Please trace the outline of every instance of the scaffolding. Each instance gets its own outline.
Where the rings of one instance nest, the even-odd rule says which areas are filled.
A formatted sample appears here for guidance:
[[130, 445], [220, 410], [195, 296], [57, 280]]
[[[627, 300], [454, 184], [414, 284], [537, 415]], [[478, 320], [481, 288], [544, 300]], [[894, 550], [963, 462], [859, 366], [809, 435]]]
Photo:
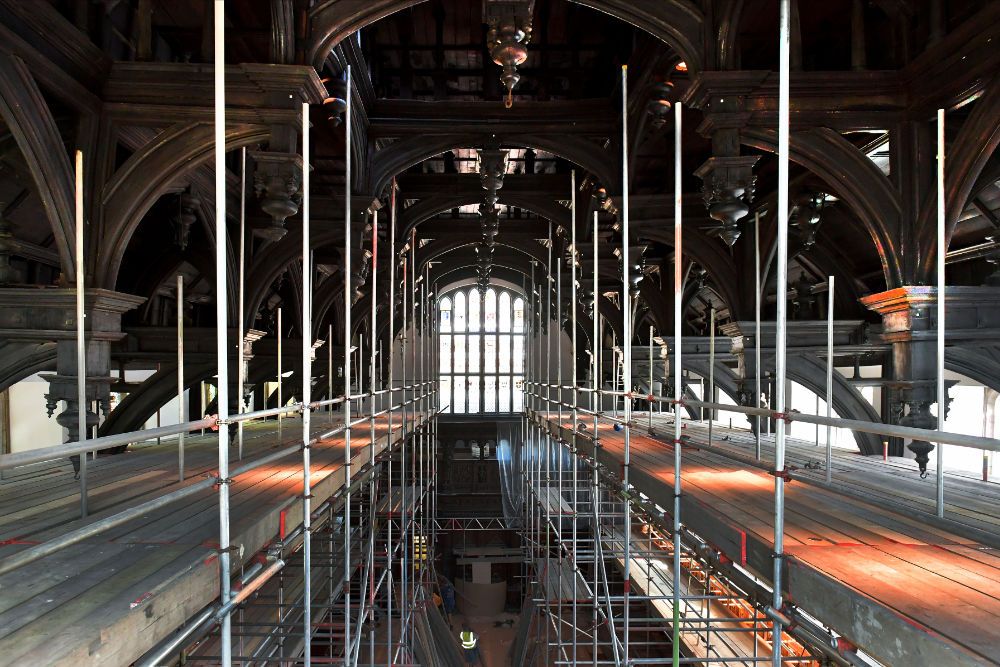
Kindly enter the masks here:
[[[785, 463], [786, 426], [791, 419], [827, 427], [826, 482], [831, 485], [831, 427], [938, 442], [937, 515], [944, 517], [943, 443], [1000, 452], [997, 440], [943, 432], [943, 410], [936, 431], [832, 417], [833, 315], [831, 297], [827, 333], [827, 416], [786, 412], [786, 303], [778, 298], [776, 405], [760, 407], [760, 240], [756, 246], [756, 399], [750, 407], [715, 402], [715, 315], [713, 311], [708, 401], [685, 398], [682, 377], [681, 295], [684, 284], [681, 182], [682, 104], [675, 104], [674, 289], [673, 394], [654, 393], [652, 330], [649, 347], [649, 394], [634, 389], [633, 319], [637, 277], [630, 256], [627, 68], [622, 67], [621, 307], [624, 325], [621, 355], [612, 354], [612, 389], [602, 387], [604, 325], [598, 302], [598, 215], [594, 211], [589, 386], [580, 381], [577, 309], [580, 266], [576, 174], [571, 175], [569, 240], [549, 222], [546, 267], [530, 283], [523, 442], [513, 446], [532, 619], [525, 627], [535, 639], [528, 664], [576, 665], [753, 664], [870, 664], [834, 632], [783, 600], [784, 485], [792, 476]], [[327, 397], [313, 400], [312, 254], [309, 221], [309, 107], [302, 104], [303, 191], [301, 393], [298, 403], [282, 403], [279, 342], [278, 407], [245, 412], [242, 397], [236, 414], [230, 414], [226, 243], [224, 2], [215, 0], [216, 289], [218, 414], [190, 421], [181, 406], [179, 425], [88, 439], [86, 431], [82, 273], [77, 278], [80, 421], [79, 441], [0, 457], [0, 470], [79, 455], [80, 514], [88, 517], [87, 455], [107, 448], [178, 435], [177, 478], [185, 483], [185, 433], [218, 429], [218, 472], [31, 546], [0, 562], [0, 574], [11, 572], [140, 517], [210, 490], [217, 494], [219, 598], [146, 653], [137, 664], [152, 666], [177, 662], [310, 664], [415, 664], [435, 576], [431, 551], [440, 530], [491, 530], [508, 525], [499, 519], [437, 519], [438, 434], [438, 314], [428, 266], [418, 266], [415, 231], [397, 248], [397, 186], [390, 192], [388, 360], [379, 357], [376, 299], [369, 314], [368, 387], [353, 366], [354, 249], [351, 215], [351, 94], [347, 94], [344, 275], [344, 391], [333, 396], [333, 328], [328, 331]], [[753, 463], [774, 477], [773, 575], [767, 580], [738, 567], [684, 523], [681, 511], [684, 438], [682, 409], [708, 409], [710, 450], [713, 411], [739, 412], [757, 420]], [[242, 554], [231, 542], [230, 486], [241, 475], [300, 455], [302, 492], [281, 510], [280, 528], [260, 554]], [[653, 432], [653, 407], [672, 409], [673, 504], [663, 508], [635, 488], [630, 472], [632, 431], [643, 427], [635, 411], [636, 400], [647, 402], [646, 430]], [[779, 161], [777, 281], [787, 284], [788, 134], [788, 0], [780, 2]], [[313, 507], [312, 453], [334, 438], [343, 438], [343, 485]], [[279, 447], [243, 463], [243, 426], [276, 418]], [[242, 395], [245, 373], [243, 299], [244, 211], [240, 209], [238, 387]], [[598, 432], [608, 423], [624, 433], [624, 459], [619, 470], [610, 468]], [[566, 379], [562, 359], [564, 265], [569, 266], [571, 362]], [[944, 269], [939, 264], [938, 393], [943, 404]], [[184, 393], [183, 281], [178, 277], [178, 397]], [[760, 418], [776, 421], [774, 461], [762, 460]], [[77, 268], [82, 262], [82, 157], [77, 153]], [[378, 280], [379, 214], [371, 210], [370, 276]], [[943, 189], [943, 115], [939, 114], [938, 192]], [[284, 445], [279, 434], [299, 421], [299, 441]], [[229, 448], [232, 425], [239, 443], [235, 465]], [[395, 339], [397, 289], [402, 336]], [[241, 160], [241, 192], [245, 192], [245, 154]], [[368, 427], [368, 441], [354, 435], [363, 425]]]
[[[673, 394], [664, 396], [653, 391], [653, 331], [649, 343], [649, 390], [644, 396], [633, 383], [633, 302], [639, 277], [630, 259], [627, 102], [627, 67], [622, 67], [622, 184], [619, 221], [622, 282], [618, 295], [624, 322], [622, 353], [612, 344], [611, 390], [601, 386], [604, 324], [599, 308], [597, 212], [593, 224], [593, 271], [590, 387], [582, 387], [577, 369], [577, 222], [575, 174], [571, 179], [570, 218], [572, 225], [568, 246], [549, 229], [547, 261], [536, 290], [536, 264], [532, 263], [531, 292], [537, 316], [531, 318], [524, 445], [521, 455], [524, 547], [531, 575], [532, 604], [537, 611], [532, 632], [537, 648], [528, 664], [576, 665], [721, 664], [877, 665], [877, 661], [783, 598], [785, 483], [794, 477], [785, 462], [787, 425], [792, 419], [827, 427], [825, 478], [832, 485], [832, 427], [938, 443], [936, 516], [944, 517], [943, 443], [998, 452], [1000, 441], [945, 432], [941, 410], [937, 430], [836, 418], [831, 415], [834, 353], [832, 295], [828, 302], [826, 364], [827, 416], [790, 413], [786, 410], [786, 299], [778, 298], [776, 357], [776, 401], [773, 407], [760, 406], [760, 306], [759, 211], [755, 216], [757, 280], [756, 299], [756, 398], [751, 406], [732, 406], [715, 401], [715, 312], [711, 314], [709, 401], [686, 398], [682, 378], [682, 295], [685, 279], [682, 233], [682, 104], [674, 104], [674, 337], [663, 344], [672, 347]], [[741, 413], [757, 420], [753, 458], [745, 465], [767, 471], [774, 479], [772, 576], [761, 578], [727, 560], [723, 553], [686, 526], [681, 513], [683, 452], [690, 437], [682, 436], [684, 408], [708, 410], [708, 442], [697, 446], [713, 452], [712, 420], [715, 410]], [[658, 506], [630, 484], [631, 433], [637, 428], [653, 433], [653, 410], [666, 405], [672, 411], [673, 506]], [[789, 2], [780, 2], [779, 163], [777, 285], [788, 283], [788, 38]], [[571, 314], [568, 325], [573, 364], [568, 385], [561, 370], [563, 264], [570, 266]], [[598, 426], [609, 423], [624, 434], [623, 457], [612, 470], [603, 456]], [[760, 418], [776, 422], [774, 460], [762, 460]], [[937, 301], [939, 404], [943, 405], [943, 297]], [[941, 185], [945, 149], [939, 136], [939, 204], [944, 200]], [[634, 402], [645, 401], [649, 420], [635, 419]], [[939, 272], [939, 294], [943, 295], [944, 277]], [[588, 624], [579, 623], [583, 612], [589, 612]]]
[[[386, 382], [378, 371], [376, 301], [372, 298], [367, 390], [352, 372], [352, 310], [355, 294], [351, 264], [351, 98], [348, 94], [345, 129], [348, 138], [345, 222], [343, 394], [333, 396], [333, 327], [325, 341], [312, 341], [312, 253], [310, 231], [310, 129], [308, 104], [301, 104], [302, 192], [301, 396], [291, 404], [281, 394], [281, 342], [278, 349], [278, 407], [244, 411], [245, 347], [243, 320], [245, 210], [240, 210], [238, 383], [240, 408], [230, 415], [228, 314], [225, 135], [224, 2], [215, 0], [215, 124], [216, 222], [217, 414], [189, 421], [181, 404], [180, 424], [89, 439], [82, 420], [78, 441], [0, 456], [0, 471], [79, 455], [80, 515], [88, 518], [87, 458], [104, 449], [177, 436], [177, 489], [95, 519], [0, 561], [0, 574], [9, 573], [139, 518], [213, 490], [217, 493], [219, 597], [136, 661], [149, 667], [180, 662], [231, 664], [414, 664], [413, 619], [425, 612], [433, 575], [429, 549], [441, 524], [435, 520], [438, 394], [431, 374], [438, 348], [435, 296], [416, 264], [416, 238], [398, 249], [396, 186], [392, 184], [388, 285], [391, 304], [401, 294], [402, 335], [389, 346]], [[230, 487], [239, 477], [300, 455], [301, 493], [281, 506], [278, 531], [260, 553], [246, 553], [231, 541]], [[311, 453], [343, 439], [343, 483], [315, 507]], [[218, 470], [200, 481], [185, 480], [185, 434], [217, 430]], [[276, 418], [277, 447], [243, 462], [243, 426]], [[317, 346], [328, 345], [327, 397], [314, 401], [312, 366]], [[184, 394], [183, 280], [178, 275], [178, 398]], [[378, 211], [371, 211], [370, 276], [378, 281]], [[84, 355], [83, 281], [78, 275], [78, 354]], [[82, 220], [82, 158], [77, 156], [77, 221]], [[299, 440], [286, 443], [280, 434], [290, 428], [301, 428]], [[77, 268], [82, 267], [82, 226], [77, 227]], [[394, 337], [396, 308], [388, 308], [388, 329]], [[351, 439], [360, 426], [367, 426], [368, 440]], [[245, 194], [245, 152], [241, 159], [241, 193]], [[233, 462], [230, 427], [239, 445]], [[403, 375], [396, 381], [393, 368], [397, 358]], [[80, 398], [80, 414], [83, 421], [87, 402]], [[80, 363], [80, 392], [86, 378]], [[401, 285], [396, 285], [398, 267], [402, 267]]]

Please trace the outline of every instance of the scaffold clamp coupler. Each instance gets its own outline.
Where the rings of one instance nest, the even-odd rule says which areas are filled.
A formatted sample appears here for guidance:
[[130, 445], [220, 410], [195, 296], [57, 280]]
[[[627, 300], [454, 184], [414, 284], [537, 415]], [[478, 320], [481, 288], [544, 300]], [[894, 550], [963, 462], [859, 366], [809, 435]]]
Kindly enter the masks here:
[[767, 473], [777, 478], [780, 478], [787, 482], [793, 481], [791, 474], [796, 468], [792, 466], [788, 466], [781, 470], [771, 470]]
[[224, 478], [217, 476], [212, 477], [213, 481], [213, 486], [218, 487], [224, 484], [228, 485], [233, 483], [233, 478], [228, 477]]
[[783, 604], [780, 611], [792, 622], [787, 624], [784, 629], [788, 631], [793, 629], [798, 626], [798, 622], [794, 613], [793, 608], [789, 605]]

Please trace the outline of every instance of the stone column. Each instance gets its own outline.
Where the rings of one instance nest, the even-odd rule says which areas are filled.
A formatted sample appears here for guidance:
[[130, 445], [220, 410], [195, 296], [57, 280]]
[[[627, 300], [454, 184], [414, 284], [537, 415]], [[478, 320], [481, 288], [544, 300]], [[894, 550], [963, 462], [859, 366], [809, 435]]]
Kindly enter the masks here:
[[[884, 292], [863, 297], [861, 303], [881, 316], [883, 321], [882, 340], [893, 345], [893, 380], [890, 413], [902, 425], [934, 429], [938, 421], [929, 409], [936, 401], [936, 347], [937, 325], [936, 308], [937, 288], [926, 286], [904, 286]], [[945, 340], [949, 346], [995, 339], [1000, 323], [1000, 289], [993, 287], [948, 286], [946, 296]], [[934, 445], [927, 441], [915, 440], [906, 445], [915, 455], [920, 468], [924, 473]]]
[[[56, 372], [42, 375], [51, 385], [45, 400], [49, 415], [53, 414], [63, 400], [66, 408], [56, 417], [58, 423], [67, 429], [69, 442], [78, 440], [76, 337], [76, 292], [72, 289], [7, 288], [0, 291], [0, 335], [7, 340], [22, 342], [57, 342]], [[96, 427], [100, 415], [90, 407], [95, 403], [105, 416], [109, 410], [110, 385], [114, 380], [110, 372], [110, 345], [125, 335], [121, 328], [121, 316], [143, 303], [145, 298], [101, 289], [85, 290], [86, 394], [88, 403], [87, 424]]]
[[243, 360], [243, 371], [242, 375], [244, 380], [243, 384], [238, 393], [234, 391], [233, 395], [237, 395], [242, 397], [243, 404], [241, 407], [246, 407], [253, 395], [255, 385], [249, 381], [249, 366], [253, 356], [253, 344], [257, 341], [266, 336], [266, 332], [253, 329], [250, 329], [244, 332], [244, 338], [242, 344]]

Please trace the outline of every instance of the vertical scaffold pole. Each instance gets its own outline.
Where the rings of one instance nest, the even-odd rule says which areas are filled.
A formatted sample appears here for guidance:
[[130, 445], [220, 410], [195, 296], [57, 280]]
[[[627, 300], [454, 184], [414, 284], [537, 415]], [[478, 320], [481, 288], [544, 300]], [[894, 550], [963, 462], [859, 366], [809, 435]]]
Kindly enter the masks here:
[[[276, 331], [277, 341], [277, 386], [276, 390], [277, 396], [276, 408], [284, 406], [283, 397], [283, 367], [282, 363], [283, 353], [283, 328], [282, 309], [280, 305], [277, 309], [277, 327]], [[278, 414], [279, 438], [279, 442], [283, 439], [283, 414]]]
[[[77, 149], [75, 156], [75, 250], [76, 336], [78, 438], [81, 443], [88, 439], [87, 426], [86, 373], [85, 308], [84, 200], [83, 171], [83, 153]], [[88, 495], [87, 462], [88, 452], [84, 452], [79, 455], [80, 509], [81, 517], [88, 516]]]
[[[367, 600], [360, 600], [361, 606], [368, 605], [367, 611], [359, 614], [359, 629], [366, 618], [372, 618], [375, 602], [375, 555], [376, 495], [375, 454], [377, 441], [376, 434], [376, 396], [377, 332], [377, 283], [378, 277], [377, 268], [378, 246], [378, 209], [372, 210], [371, 236], [371, 302], [369, 326], [370, 339], [369, 350], [369, 428], [368, 513], [368, 541], [366, 558], [368, 578], [367, 582], [368, 590]], [[369, 662], [374, 664], [374, 624], [369, 622]], [[359, 630], [358, 636], [359, 652], [361, 635]]]
[[426, 418], [424, 394], [426, 386], [427, 375], [426, 352], [427, 315], [427, 291], [428, 275], [425, 271], [424, 279], [421, 284], [420, 293], [420, 328], [419, 343], [420, 377], [419, 400], [417, 405], [422, 423], [418, 440], [419, 449], [420, 505], [419, 503], [420, 519], [419, 527], [420, 537], [418, 542], [420, 549], [420, 584], [425, 583], [427, 551], [426, 506], [428, 491], [428, 459], [427, 455], [429, 438], [428, 426]]
[[[326, 396], [328, 400], [333, 400], [333, 324], [328, 326], [326, 334]], [[330, 423], [333, 424], [333, 414], [335, 410], [333, 403], [331, 401], [329, 410], [330, 412]]]
[[[176, 278], [177, 306], [177, 373], [178, 423], [186, 423], [186, 408], [184, 400], [185, 379], [184, 374], [184, 286], [183, 275], [178, 274]], [[178, 439], [178, 469], [179, 481], [183, 482], [185, 478], [185, 463], [184, 458], [185, 432], [180, 432]]]
[[310, 239], [310, 143], [309, 104], [304, 102], [301, 106], [302, 158], [303, 171], [302, 176], [302, 271], [301, 344], [302, 382], [301, 399], [303, 404], [302, 427], [303, 492], [302, 497], [303, 525], [303, 637], [304, 663], [307, 667], [311, 666], [311, 631], [312, 609], [311, 554], [311, 462], [310, 439], [311, 411], [308, 406], [311, 400], [312, 362], [312, 346], [311, 342], [312, 322], [311, 285], [312, 275]]
[[[544, 435], [545, 443], [545, 493], [544, 497], [545, 509], [545, 531], [546, 539], [544, 553], [545, 564], [542, 569], [546, 577], [542, 587], [546, 594], [545, 604], [546, 608], [546, 646], [545, 662], [549, 661], [551, 618], [551, 593], [548, 585], [549, 577], [549, 561], [551, 561], [551, 509], [552, 505], [551, 482], [551, 438], [547, 428]], [[552, 352], [553, 331], [552, 316], [552, 266], [553, 246], [552, 225], [550, 221], [548, 228], [547, 278], [546, 283], [546, 318], [547, 322], [546, 345], [549, 360], [546, 364], [546, 413], [547, 422], [551, 423], [552, 412], [551, 408]]]
[[[409, 347], [410, 353], [412, 386], [411, 411], [411, 432], [410, 445], [416, 445], [418, 441], [417, 426], [417, 395], [419, 379], [417, 361], [417, 321], [416, 317], [417, 283], [418, 278], [415, 259], [416, 240], [415, 228], [410, 231], [409, 256], [409, 270], [412, 293], [410, 301], [410, 324], [412, 331], [412, 340]], [[418, 452], [416, 447], [410, 453], [410, 474], [413, 491], [410, 504], [409, 533], [406, 545], [412, 550], [410, 586], [406, 593], [411, 601], [415, 601], [418, 582], [416, 577], [417, 567], [416, 536], [417, 532], [416, 515], [419, 499], [416, 494], [422, 492], [419, 486], [420, 480], [417, 473]], [[409, 632], [414, 608], [411, 604], [410, 611], [410, 621], [406, 624]]]
[[407, 454], [410, 429], [407, 417], [406, 397], [407, 393], [407, 366], [408, 328], [409, 324], [408, 311], [409, 290], [407, 285], [408, 269], [404, 246], [401, 253], [402, 263], [401, 314], [403, 318], [401, 340], [402, 397], [401, 404], [402, 425], [400, 482], [401, 486], [400, 521], [400, 532], [401, 554], [400, 560], [401, 576], [400, 621], [400, 651], [405, 647], [407, 627], [406, 620], [410, 602], [408, 594], [409, 578], [407, 502]]
[[[716, 323], [716, 311], [714, 307], [710, 309], [710, 330], [709, 353], [709, 383], [706, 401], [714, 403], [716, 399], [715, 384], [715, 367]], [[708, 441], [711, 446], [713, 440], [713, 425], [715, 414], [714, 408], [709, 408], [708, 433]]]
[[622, 93], [622, 268], [623, 281], [621, 302], [624, 319], [622, 342], [623, 353], [624, 437], [623, 487], [625, 491], [624, 512], [624, 601], [623, 620], [624, 630], [623, 639], [625, 664], [629, 663], [631, 538], [630, 534], [631, 516], [631, 505], [629, 489], [631, 425], [632, 413], [632, 321], [630, 288], [631, 268], [629, 251], [630, 241], [629, 214], [629, 173], [627, 116], [628, 110], [627, 65], [623, 65], [621, 73]]
[[[230, 484], [229, 473], [228, 376], [227, 259], [225, 131], [225, 0], [214, 0], [214, 89], [215, 227], [217, 362], [218, 456], [219, 532], [219, 575], [222, 606], [230, 600]], [[221, 664], [228, 667], [232, 661], [231, 617], [227, 612], [221, 620]]]
[[[537, 391], [536, 359], [539, 355], [536, 347], [539, 339], [539, 334], [536, 318], [537, 313], [535, 296], [536, 270], [537, 260], [531, 259], [530, 291], [527, 297], [526, 306], [529, 325], [529, 336], [527, 340], [526, 347], [531, 350], [527, 367], [528, 382], [526, 384], [530, 389], [526, 405], [532, 411], [538, 407], [534, 395]], [[534, 565], [535, 534], [533, 521], [534, 509], [533, 497], [534, 485], [534, 467], [535, 455], [534, 448], [535, 442], [534, 421], [526, 418], [525, 425], [525, 434], [528, 440], [528, 450], [525, 463], [528, 467], [526, 478], [524, 501], [525, 519], [527, 526], [526, 533], [531, 564]]]
[[571, 267], [571, 298], [570, 302], [572, 335], [571, 356], [572, 437], [570, 462], [572, 466], [571, 480], [572, 486], [571, 546], [572, 586], [572, 659], [575, 664], [577, 658], [578, 628], [578, 586], [579, 570], [577, 562], [578, 536], [578, 473], [577, 440], [578, 419], [577, 364], [578, 339], [577, 328], [577, 248], [576, 185], [575, 170], [571, 170], [571, 251], [570, 255]]
[[[648, 393], [651, 397], [654, 393], [654, 358], [653, 354], [654, 336], [654, 328], [651, 324], [649, 328], [648, 351], [649, 374], [648, 379]], [[653, 427], [653, 400], [647, 400], [648, 420], [648, 430], [652, 435]]]
[[612, 414], [616, 419], [618, 416], [617, 406], [618, 400], [615, 394], [618, 390], [619, 368], [619, 353], [618, 348], [617, 335], [612, 327], [612, 392], [611, 396], [612, 404]]
[[[945, 415], [946, 397], [944, 381], [945, 343], [945, 304], [946, 298], [945, 261], [947, 249], [945, 204], [945, 113], [943, 108], [937, 110], [937, 171], [936, 175], [937, 197], [937, 250], [936, 273], [937, 292], [936, 311], [937, 322], [936, 343], [936, 366], [937, 430], [945, 431]], [[945, 510], [944, 497], [944, 443], [937, 443], [936, 462], [936, 512], [938, 517], [943, 518]]]
[[425, 423], [424, 432], [424, 461], [425, 491], [422, 497], [422, 523], [425, 554], [423, 565], [424, 572], [429, 575], [429, 561], [431, 544], [426, 541], [431, 531], [429, 510], [431, 498], [431, 452], [433, 444], [431, 426], [429, 416], [431, 407], [429, 394], [431, 378], [431, 305], [432, 291], [430, 287], [430, 263], [424, 263], [424, 282], [422, 288], [422, 307], [423, 323], [421, 339], [422, 353], [422, 367], [423, 383], [421, 403], [421, 413]]
[[[562, 427], [563, 404], [562, 341], [561, 337], [562, 331], [562, 267], [564, 260], [564, 248], [562, 244], [556, 262], [556, 277], [555, 281], [556, 297], [556, 319], [554, 333], [556, 371], [556, 399], [557, 423]], [[557, 237], [564, 238], [560, 233], [557, 228]], [[560, 476], [559, 486], [560, 494], [562, 481]], [[560, 433], [557, 429], [557, 439], [561, 438]]]
[[345, 147], [345, 198], [344, 285], [344, 324], [343, 339], [345, 348], [344, 361], [344, 444], [345, 492], [343, 529], [344, 533], [344, 638], [345, 656], [350, 655], [351, 639], [351, 595], [350, 590], [351, 560], [351, 462], [352, 458], [351, 445], [351, 387], [352, 325], [351, 310], [353, 293], [351, 263], [352, 239], [351, 203], [352, 185], [352, 98], [353, 100], [351, 66], [348, 64], [346, 74]]
[[[786, 421], [785, 417], [787, 288], [788, 204], [789, 156], [789, 32], [790, 0], [779, 0], [779, 103], [778, 126], [777, 272], [776, 277], [777, 293], [775, 409], [776, 413], [775, 444], [775, 502], [773, 584], [773, 605], [775, 609], [782, 609], [782, 576], [783, 564], [785, 447]], [[776, 667], [781, 665], [782, 625], [776, 619], [773, 624], [772, 651], [772, 664]]]
[[673, 306], [674, 332], [674, 436], [673, 440], [674, 450], [673, 552], [672, 649], [673, 666], [677, 667], [680, 661], [681, 551], [681, 483], [682, 447], [681, 441], [683, 388], [682, 383], [682, 308], [684, 280], [683, 272], [682, 213], [683, 194], [682, 181], [682, 103], [675, 104], [674, 137], [674, 302]]
[[[564, 248], [562, 244], [556, 262], [556, 320], [555, 325], [556, 367], [556, 387], [557, 426], [552, 447], [556, 457], [557, 492], [556, 499], [557, 555], [558, 568], [557, 573], [556, 626], [557, 632], [557, 650], [565, 655], [563, 636], [563, 586], [564, 558], [562, 526], [563, 522], [563, 498], [564, 466], [562, 428], [563, 403], [562, 342], [562, 268], [564, 260]], [[557, 231], [557, 236], [561, 236]]]
[[[429, 517], [430, 531], [429, 549], [433, 550], [436, 546], [437, 528], [437, 491], [438, 449], [437, 394], [438, 389], [437, 374], [440, 367], [438, 357], [440, 346], [437, 333], [439, 319], [438, 304], [439, 295], [438, 291], [439, 285], [435, 282], [432, 289], [430, 283], [429, 263], [426, 275], [428, 290], [428, 379], [429, 383], [428, 406], [430, 421], [430, 435], [429, 482], [431, 491], [429, 503], [430, 507]], [[432, 566], [434, 562], [433, 553], [429, 553], [429, 562]], [[436, 581], [432, 579], [430, 584], [434, 585]], [[430, 572], [434, 572], [433, 567]]]
[[592, 259], [593, 263], [592, 276], [592, 342], [591, 346], [592, 378], [591, 384], [592, 392], [591, 408], [594, 413], [593, 422], [594, 453], [591, 474], [591, 500], [594, 522], [592, 530], [593, 536], [593, 555], [594, 561], [592, 619], [592, 649], [593, 666], [597, 667], [598, 659], [598, 634], [596, 630], [598, 626], [598, 582], [600, 570], [598, 560], [600, 533], [598, 500], [599, 490], [598, 468], [597, 468], [599, 440], [599, 415], [600, 409], [599, 382], [599, 355], [601, 354], [602, 342], [599, 337], [599, 319], [598, 296], [599, 284], [598, 279], [599, 265], [598, 213], [595, 209], [593, 213], [592, 248]]
[[[760, 244], [760, 213], [755, 211], [754, 235], [755, 281], [755, 333], [754, 337], [755, 353], [754, 361], [755, 383], [755, 397], [754, 404], [757, 409], [761, 409], [761, 277]], [[755, 458], [759, 461], [761, 457], [761, 417], [759, 413], [755, 418], [756, 422], [755, 437]]]
[[[237, 322], [238, 343], [237, 390], [238, 398], [237, 413], [241, 415], [244, 411], [244, 386], [246, 382], [246, 373], [244, 348], [245, 326], [244, 320], [245, 298], [245, 238], [246, 160], [247, 152], [245, 146], [241, 149], [240, 168], [240, 219], [239, 232], [240, 236], [239, 247], [238, 303]], [[244, 422], [241, 420], [237, 425], [238, 459], [242, 459], [243, 453]]]
[[[552, 267], [553, 245], [552, 222], [548, 226], [548, 246], [547, 259], [546, 298], [546, 343], [547, 355], [549, 360], [546, 364], [546, 411], [551, 413], [551, 391], [553, 343], [552, 310], [552, 290], [553, 286]], [[548, 505], [548, 496], [545, 501]], [[546, 478], [548, 484], [548, 474]]]
[[[391, 184], [390, 197], [390, 211], [389, 286], [388, 329], [388, 375], [387, 388], [388, 404], [387, 419], [388, 447], [392, 447], [394, 443], [393, 427], [394, 369], [394, 345], [396, 252], [397, 184], [394, 176]], [[386, 545], [387, 551], [387, 612], [386, 616], [387, 624], [386, 646], [387, 650], [387, 662], [393, 662], [393, 627], [392, 620], [394, 587], [393, 582], [393, 556], [394, 552], [392, 526], [393, 509], [392, 496], [393, 456], [390, 451], [387, 461], [387, 491], [389, 496]]]
[[[827, 352], [826, 387], [826, 415], [829, 420], [832, 416], [833, 388], [833, 369], [834, 365], [833, 346], [834, 307], [835, 285], [835, 276], [829, 275], [828, 283]], [[825, 476], [827, 484], [832, 483], [832, 425], [826, 424], [826, 455]]]

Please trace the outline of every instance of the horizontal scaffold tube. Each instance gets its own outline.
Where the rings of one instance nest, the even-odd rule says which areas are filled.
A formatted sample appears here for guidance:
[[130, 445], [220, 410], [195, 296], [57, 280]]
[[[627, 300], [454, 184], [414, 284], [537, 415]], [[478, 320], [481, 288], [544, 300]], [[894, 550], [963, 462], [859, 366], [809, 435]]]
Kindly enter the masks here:
[[[622, 396], [656, 402], [673, 404], [678, 403], [682, 406], [711, 409], [740, 413], [750, 416], [759, 416], [813, 424], [844, 428], [849, 430], [953, 445], [981, 450], [1000, 452], [1000, 439], [876, 422], [843, 418], [835, 418], [796, 412], [781, 414], [773, 410], [712, 402], [699, 401], [694, 399], [678, 401], [671, 397], [616, 391], [602, 391], [598, 392], [605, 395]], [[621, 420], [599, 412], [600, 418], [621, 423]]]
[[[104, 518], [43, 543], [23, 550], [7, 558], [0, 562], [0, 576], [30, 563], [102, 533], [121, 524], [210, 488], [219, 482], [216, 477], [210, 477]], [[302, 443], [297, 443], [233, 469], [231, 473], [233, 478], [301, 451]], [[345, 431], [344, 426], [339, 426], [311, 440], [312, 444], [339, 434]], [[92, 439], [88, 444], [98, 442]]]
[[83, 441], [72, 442], [21, 452], [0, 455], [0, 470], [59, 459], [88, 452], [101, 450], [141, 441], [151, 440], [216, 426], [217, 420], [214, 416], [180, 424], [100, 437]]
[[[789, 421], [796, 421], [818, 425], [826, 425], [875, 434], [929, 441], [983, 450], [1000, 451], [1000, 440], [991, 438], [897, 425], [842, 418], [828, 418], [824, 416], [795, 412], [782, 415], [770, 410], [685, 399], [683, 405], [742, 413], [748, 415], [768, 416]], [[674, 401], [663, 397], [654, 397], [660, 401]]]

